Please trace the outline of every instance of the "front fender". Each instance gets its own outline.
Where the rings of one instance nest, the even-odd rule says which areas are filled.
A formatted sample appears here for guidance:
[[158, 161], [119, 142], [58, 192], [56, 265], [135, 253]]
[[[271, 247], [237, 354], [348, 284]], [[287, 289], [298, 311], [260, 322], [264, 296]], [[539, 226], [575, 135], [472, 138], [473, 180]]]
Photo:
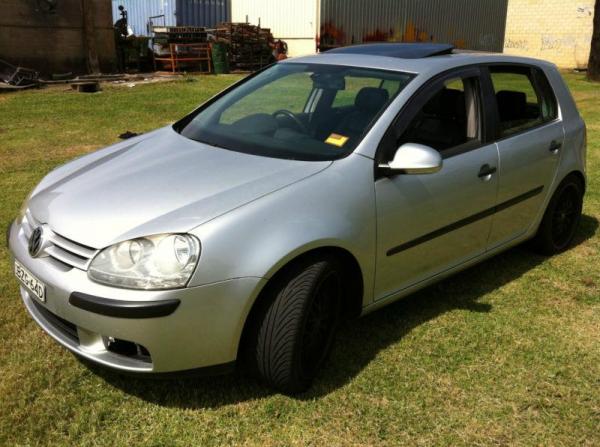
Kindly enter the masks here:
[[270, 278], [283, 266], [301, 254], [316, 248], [327, 247], [338, 247], [346, 250], [355, 257], [363, 274], [364, 293], [363, 304], [369, 304], [372, 300], [375, 261], [376, 233], [373, 161], [360, 155], [352, 155], [336, 162], [331, 167], [312, 176], [231, 211], [200, 226], [192, 231], [201, 241], [202, 251], [197, 269], [190, 283], [193, 286], [234, 278], [249, 277]]

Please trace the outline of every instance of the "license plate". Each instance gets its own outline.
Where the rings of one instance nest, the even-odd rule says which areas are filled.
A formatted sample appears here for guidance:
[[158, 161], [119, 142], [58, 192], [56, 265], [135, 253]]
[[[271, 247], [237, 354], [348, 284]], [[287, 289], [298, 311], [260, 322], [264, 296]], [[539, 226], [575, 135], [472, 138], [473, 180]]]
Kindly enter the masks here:
[[45, 292], [45, 285], [30, 272], [22, 265], [16, 260], [14, 266], [14, 271], [16, 276], [26, 288], [32, 292], [40, 301], [44, 302], [46, 301]]

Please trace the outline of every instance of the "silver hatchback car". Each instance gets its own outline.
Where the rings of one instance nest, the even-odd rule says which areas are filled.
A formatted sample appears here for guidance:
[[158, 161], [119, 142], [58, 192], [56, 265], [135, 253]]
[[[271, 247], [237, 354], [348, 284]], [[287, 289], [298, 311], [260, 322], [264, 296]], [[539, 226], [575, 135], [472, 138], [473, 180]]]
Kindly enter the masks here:
[[455, 54], [450, 46], [435, 44], [376, 44], [355, 46], [277, 63], [233, 85], [175, 124], [83, 156], [52, 171], [36, 186], [9, 230], [9, 243], [24, 305], [38, 324], [63, 346], [85, 358], [118, 370], [150, 374], [203, 369], [216, 372], [241, 364], [275, 388], [289, 393], [306, 390], [326, 358], [340, 318], [363, 315], [525, 240], [547, 255], [568, 248], [580, 218], [585, 187], [586, 127], [565, 84], [554, 65], [533, 59], [474, 53]]

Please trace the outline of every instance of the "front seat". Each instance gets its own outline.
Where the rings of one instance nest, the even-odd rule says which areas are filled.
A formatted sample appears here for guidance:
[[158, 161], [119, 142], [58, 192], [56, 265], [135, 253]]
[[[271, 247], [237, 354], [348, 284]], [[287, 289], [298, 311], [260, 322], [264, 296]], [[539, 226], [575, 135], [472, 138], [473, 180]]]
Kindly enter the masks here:
[[353, 140], [361, 136], [368, 125], [389, 100], [389, 94], [387, 90], [373, 87], [363, 87], [356, 96], [353, 110], [348, 113], [335, 128], [334, 132], [348, 137]]
[[457, 145], [466, 141], [466, 109], [464, 92], [453, 89], [445, 88], [430, 99], [409, 129], [403, 139], [402, 143], [410, 142], [423, 144], [439, 150], [443, 150]]

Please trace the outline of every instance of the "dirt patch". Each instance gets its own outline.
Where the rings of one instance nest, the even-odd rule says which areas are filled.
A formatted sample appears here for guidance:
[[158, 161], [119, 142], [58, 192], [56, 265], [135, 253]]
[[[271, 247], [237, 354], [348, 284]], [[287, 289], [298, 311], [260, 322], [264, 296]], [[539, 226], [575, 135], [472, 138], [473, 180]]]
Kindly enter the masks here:
[[96, 145], [80, 145], [74, 146], [68, 148], [55, 151], [57, 156], [61, 157], [65, 157], [69, 158], [86, 154], [98, 149], [100, 147]]

